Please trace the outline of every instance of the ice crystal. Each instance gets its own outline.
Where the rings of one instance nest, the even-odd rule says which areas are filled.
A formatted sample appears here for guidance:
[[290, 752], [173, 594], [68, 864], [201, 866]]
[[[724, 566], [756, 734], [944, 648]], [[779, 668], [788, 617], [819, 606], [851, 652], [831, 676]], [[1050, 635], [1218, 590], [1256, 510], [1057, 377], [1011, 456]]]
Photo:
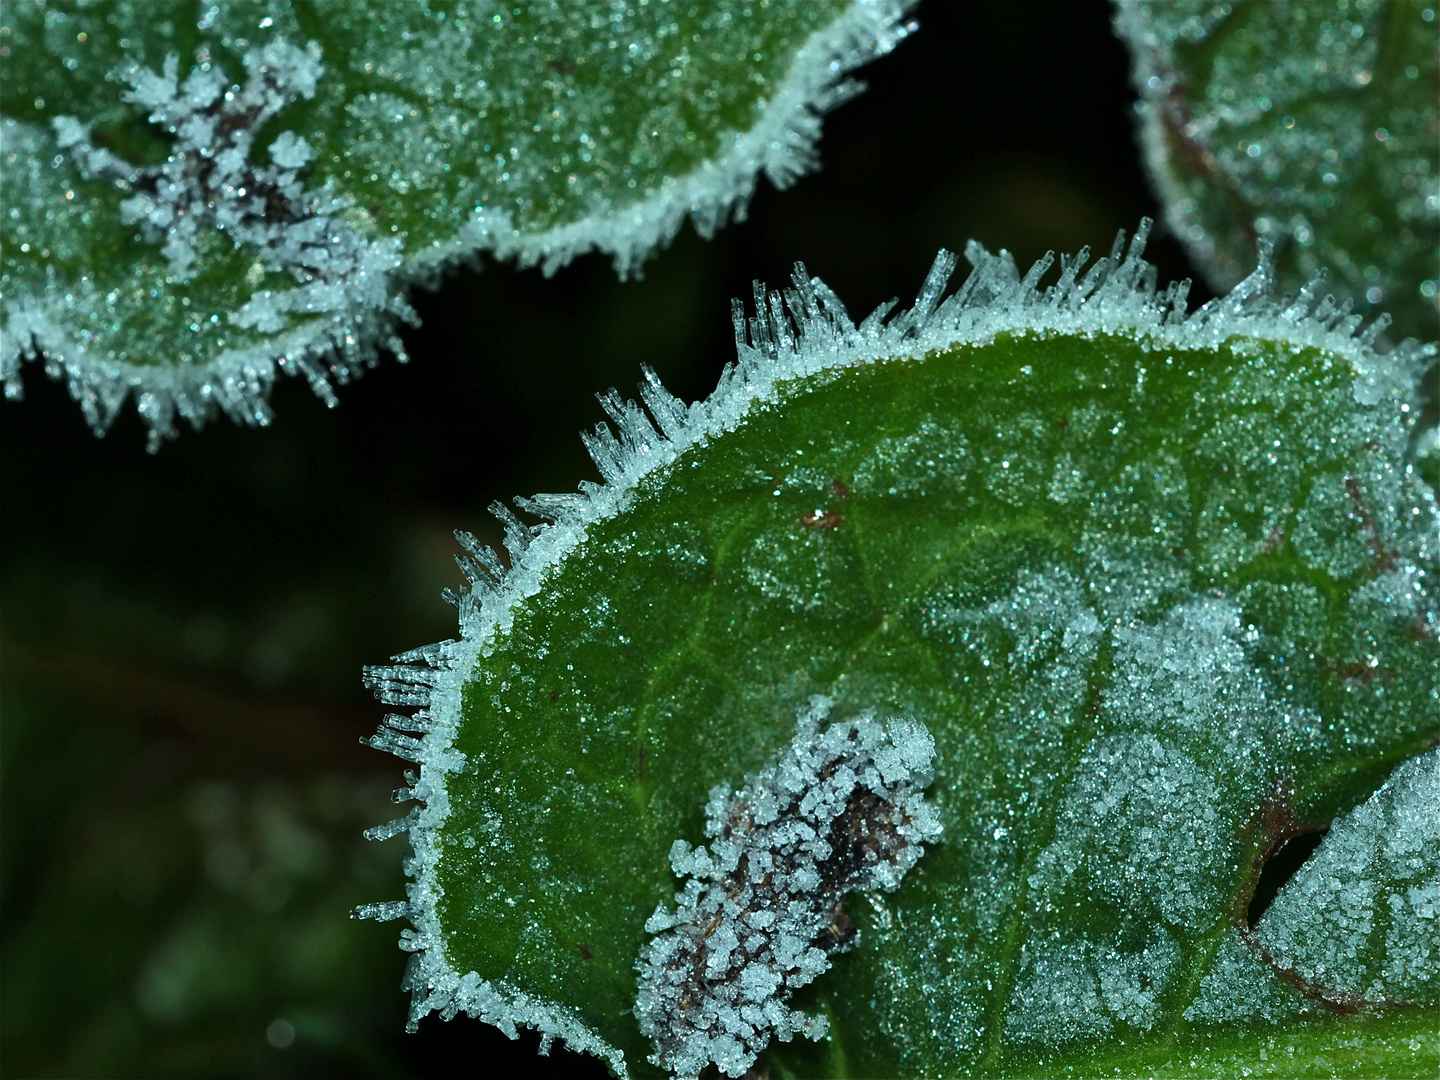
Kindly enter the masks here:
[[830, 955], [859, 937], [840, 906], [852, 890], [893, 890], [942, 830], [935, 812], [922, 797], [932, 777], [933, 740], [923, 726], [906, 718], [877, 719], [872, 712], [827, 725], [832, 701], [817, 695], [800, 715], [795, 736], [776, 761], [734, 794], [716, 786], [706, 807], [708, 850], [677, 840], [669, 856], [673, 871], [686, 880], [673, 912], [658, 907], [645, 929], [657, 935], [642, 951], [635, 1014], [641, 1031], [658, 1047], [651, 1062], [688, 1078], [713, 1062], [729, 1077], [744, 1074], [773, 1036], [787, 1041], [797, 1033], [821, 1039], [827, 1021], [787, 1007], [784, 999], [830, 968]]

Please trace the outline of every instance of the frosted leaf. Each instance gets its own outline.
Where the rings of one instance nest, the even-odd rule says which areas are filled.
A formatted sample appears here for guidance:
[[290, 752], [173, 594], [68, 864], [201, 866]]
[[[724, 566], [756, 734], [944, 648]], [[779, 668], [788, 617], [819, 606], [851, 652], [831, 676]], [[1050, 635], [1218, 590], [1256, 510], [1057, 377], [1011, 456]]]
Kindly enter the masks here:
[[1258, 942], [1282, 967], [1296, 971], [1308, 984], [1350, 993], [1370, 1001], [1417, 1004], [1434, 1000], [1440, 990], [1440, 923], [1436, 923], [1440, 893], [1440, 751], [1432, 751], [1400, 766], [1379, 792], [1334, 825], [1319, 849], [1275, 900], [1254, 932]]
[[1161, 999], [1173, 984], [1181, 955], [1175, 941], [1161, 929], [1139, 949], [1123, 951], [1094, 945], [1085, 941], [1066, 944], [1027, 942], [1020, 960], [1017, 984], [1006, 1018], [1006, 1036], [1017, 1044], [1053, 1045], [1103, 1036], [1120, 1026], [1145, 1032], [1162, 1018]]
[[855, 467], [853, 478], [855, 489], [863, 494], [911, 495], [944, 486], [963, 487], [965, 476], [974, 463], [970, 458], [968, 441], [962, 431], [941, 427], [927, 418], [915, 431], [881, 440], [869, 455]]
[[[789, 288], [736, 312], [737, 357], [710, 398], [685, 406], [646, 373], [639, 404], [602, 395], [611, 422], [586, 437], [602, 481], [521, 502], [534, 526], [500, 506], [508, 560], [463, 535], [460, 637], [368, 673], [377, 694], [417, 714], [388, 720], [371, 743], [420, 762], [409, 890], [412, 1016], [467, 1010], [503, 1027], [536, 1026], [641, 1072], [652, 1055], [692, 1073], [709, 1062], [805, 1075], [989, 1075], [1035, 1071], [1097, 1075], [1142, 1068], [1193, 1075], [1246, 1056], [1207, 1023], [1188, 1035], [1182, 1017], [1211, 973], [1256, 971], [1225, 945], [1274, 847], [1363, 803], [1394, 763], [1426, 749], [1438, 703], [1435, 496], [1404, 457], [1415, 425], [1416, 374], [1435, 350], [1409, 343], [1383, 354], [1325, 299], [1276, 300], [1267, 264], [1233, 293], [1187, 313], [1183, 287], [1158, 288], [1140, 253], [1143, 235], [1099, 260], [1043, 261], [1022, 277], [1009, 259], [970, 245], [971, 275], [947, 295], [953, 257], [941, 255], [909, 312], [885, 309], [856, 324], [825, 286], [798, 269]], [[814, 932], [779, 929], [834, 910], [801, 903], [784, 914], [739, 899], [783, 883], [797, 898], [824, 887], [823, 854], [778, 876], [750, 840], [786, 826], [790, 794], [856, 786], [867, 765], [843, 761], [816, 787], [806, 749], [852, 720], [796, 735], [795, 715], [817, 719], [816, 695], [836, 717], [907, 716], [934, 740], [926, 798], [945, 834], [892, 892], [859, 890], [843, 907], [865, 941], [823, 974]], [[1326, 1010], [1291, 1028], [1292, 1003], [1280, 990], [1244, 1016], [1275, 1016], [1307, 1069], [1345, 1039], [1363, 1043], [1371, 1061], [1429, 1060], [1415, 1014], [1366, 1013], [1340, 1028]], [[896, 729], [866, 759], [884, 782], [914, 770]], [[1339, 479], [1350, 509], [1340, 527], [1320, 527], [1316, 487]], [[702, 1024], [675, 1022], [677, 994], [710, 979], [716, 995], [697, 994]], [[738, 776], [748, 776], [746, 838], [726, 837]], [[825, 1040], [798, 1039], [806, 1019], [825, 1017]], [[643, 965], [643, 1021], [634, 1015], [636, 955]]]
[[6, 4], [1, 163], [7, 204], [0, 261], [0, 374], [10, 398], [22, 396], [21, 361], [43, 357], [47, 374], [65, 379], [98, 434], [133, 394], [156, 448], [182, 418], [198, 428], [218, 409], [240, 423], [269, 423], [268, 390], [280, 371], [303, 375], [328, 405], [336, 402], [333, 386], [361, 374], [383, 349], [405, 359], [395, 323], [415, 318], [404, 291], [479, 253], [554, 270], [587, 251], [607, 252], [625, 277], [689, 219], [705, 237], [743, 210], [762, 172], [781, 188], [815, 165], [821, 115], [861, 89], [847, 73], [898, 44], [914, 27], [903, 20], [912, 0], [791, 0], [759, 5], [732, 0], [695, 6], [669, 0], [626, 6], [599, 0], [549, 0], [502, 9], [482, 0], [453, 3], [232, 2], [187, 9], [197, 21], [155, 18], [152, 0], [101, 4]]
[[1295, 293], [1324, 266], [1335, 275], [1335, 288], [1366, 310], [1393, 314], [1398, 333], [1433, 340], [1437, 334], [1437, 279], [1434, 252], [1440, 241], [1440, 111], [1435, 94], [1440, 26], [1431, 0], [1311, 0], [1296, 2], [1183, 3], [1116, 0], [1114, 24], [1131, 49], [1143, 155], [1172, 229], [1216, 288], [1232, 288], [1249, 271], [1257, 236], [1276, 245], [1282, 290]]
[[1058, 811], [1057, 838], [1040, 853], [1028, 884], [1058, 908], [1072, 895], [1078, 903], [1106, 902], [1131, 909], [1136, 917], [1186, 932], [1202, 930], [1222, 901], [1221, 884], [1233, 856], [1226, 811], [1212, 778], [1188, 755], [1150, 735], [1098, 738], [1084, 754]]

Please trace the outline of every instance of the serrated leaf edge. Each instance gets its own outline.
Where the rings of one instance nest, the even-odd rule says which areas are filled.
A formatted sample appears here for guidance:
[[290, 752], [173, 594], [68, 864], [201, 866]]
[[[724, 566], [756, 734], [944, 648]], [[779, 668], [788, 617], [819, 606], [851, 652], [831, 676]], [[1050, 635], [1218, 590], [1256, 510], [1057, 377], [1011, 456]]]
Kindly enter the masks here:
[[386, 704], [417, 709], [413, 715], [391, 714], [366, 744], [417, 764], [420, 773], [396, 796], [422, 805], [374, 834], [408, 831], [414, 855], [406, 861], [408, 900], [356, 908], [355, 917], [409, 918], [414, 928], [402, 931], [400, 947], [413, 953], [405, 986], [412, 991], [411, 1025], [433, 1010], [448, 1018], [463, 1010], [509, 1031], [529, 1026], [582, 1052], [596, 1053], [625, 1077], [623, 1056], [563, 1005], [537, 1009], [535, 997], [453, 969], [445, 955], [445, 934], [438, 917], [440, 833], [450, 812], [446, 777], [464, 768], [465, 756], [454, 748], [465, 685], [476, 664], [511, 627], [515, 606], [535, 594], [583, 544], [590, 526], [625, 511], [640, 487], [687, 451], [735, 428], [757, 407], [776, 403], [811, 377], [852, 367], [899, 360], [917, 360], [944, 349], [989, 343], [998, 335], [1128, 335], [1148, 349], [1217, 349], [1238, 336], [1330, 351], [1352, 365], [1357, 404], [1398, 406], [1414, 402], [1419, 371], [1437, 347], [1408, 340], [1384, 355], [1374, 348], [1384, 318], [1360, 331], [1360, 317], [1308, 286], [1297, 298], [1276, 298], [1269, 250], [1262, 246], [1260, 266], [1231, 292], [1186, 315], [1187, 281], [1158, 290], [1155, 268], [1141, 257], [1151, 223], [1145, 219], [1128, 247], [1122, 230], [1109, 253], [1082, 275], [1089, 249], [1060, 259], [1060, 280], [1043, 289], [1038, 282], [1056, 260], [1048, 253], [1021, 278], [1008, 251], [992, 254], [972, 240], [965, 252], [974, 269], [957, 292], [941, 300], [957, 259], [941, 251], [912, 307], [889, 319], [893, 300], [856, 325], [830, 289], [797, 264], [790, 289], [767, 292], [757, 281], [753, 316], [734, 301], [737, 360], [726, 367], [712, 396], [688, 406], [669, 393], [647, 367], [640, 388], [642, 405], [610, 391], [599, 398], [612, 423], [582, 435], [603, 482], [581, 481], [578, 493], [515, 500], [516, 507], [543, 520], [529, 526], [499, 501], [489, 508], [503, 524], [510, 566], [463, 531], [455, 535], [468, 554], [456, 557], [471, 584], [446, 598], [458, 606], [460, 637], [395, 656], [392, 664], [366, 668], [365, 682]]

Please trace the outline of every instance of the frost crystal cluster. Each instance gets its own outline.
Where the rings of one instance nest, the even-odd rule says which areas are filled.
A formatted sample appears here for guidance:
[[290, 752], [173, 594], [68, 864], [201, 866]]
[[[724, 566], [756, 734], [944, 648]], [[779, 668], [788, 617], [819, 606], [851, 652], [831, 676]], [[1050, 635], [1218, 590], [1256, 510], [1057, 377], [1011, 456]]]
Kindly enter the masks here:
[[903, 717], [879, 721], [871, 711], [847, 721], [825, 724], [833, 702], [817, 694], [799, 717], [795, 737], [775, 762], [734, 793], [715, 786], [706, 805], [708, 850], [676, 841], [669, 856], [673, 872], [687, 880], [673, 913], [659, 907], [644, 928], [657, 935], [642, 951], [635, 1013], [640, 1029], [658, 1047], [650, 1061], [683, 1076], [694, 1076], [713, 1061], [726, 1076], [738, 1077], [748, 1069], [773, 1036], [788, 1041], [796, 1032], [818, 1039], [826, 1033], [827, 1021], [787, 1007], [785, 998], [830, 968], [830, 954], [859, 937], [840, 907], [847, 894], [856, 890], [893, 890], [943, 829], [922, 793], [932, 779], [933, 739], [921, 724]]
[[203, 224], [228, 232], [235, 243], [253, 245], [269, 263], [318, 270], [331, 261], [317, 252], [306, 252], [307, 242], [327, 243], [327, 233], [338, 226], [316, 216], [308, 207], [295, 172], [314, 156], [306, 141], [287, 130], [270, 145], [271, 167], [259, 168], [250, 159], [256, 131], [295, 97], [312, 98], [321, 72], [318, 44], [307, 51], [280, 42], [246, 53], [247, 86], [234, 88], [217, 65], [193, 72], [179, 85], [177, 55], [166, 58], [162, 75], [141, 67], [125, 74], [133, 89], [121, 97], [149, 110], [148, 119], [176, 137], [169, 158], [160, 166], [144, 168], [129, 165], [111, 152], [94, 146], [87, 126], [69, 115], [54, 120], [60, 149], [70, 151], [86, 179], [105, 179], [132, 195], [121, 204], [122, 221], [139, 225], [143, 236], [160, 245], [176, 281], [190, 282], [196, 270], [195, 236]]
[[247, 82], [243, 88], [231, 84], [218, 66], [205, 66], [177, 83], [178, 56], [167, 56], [162, 75], [140, 67], [125, 74], [134, 89], [123, 97], [150, 110], [148, 118], [175, 138], [169, 158], [158, 167], [136, 167], [93, 145], [88, 128], [73, 116], [55, 118], [58, 145], [71, 153], [86, 178], [108, 180], [131, 195], [121, 205], [122, 221], [138, 225], [144, 238], [159, 244], [174, 281], [188, 282], [197, 274], [199, 230], [212, 227], [255, 254], [265, 269], [288, 272], [303, 288], [257, 294], [229, 317], [232, 324], [272, 334], [288, 327], [287, 314], [334, 314], [345, 320], [367, 310], [409, 313], [408, 305], [389, 297], [389, 274], [400, 264], [398, 242], [365, 243], [339, 215], [344, 201], [306, 192], [297, 174], [315, 155], [307, 141], [290, 130], [281, 132], [268, 146], [269, 166], [251, 161], [255, 133], [293, 99], [313, 97], [323, 70], [317, 43], [304, 50], [278, 40], [244, 54]]

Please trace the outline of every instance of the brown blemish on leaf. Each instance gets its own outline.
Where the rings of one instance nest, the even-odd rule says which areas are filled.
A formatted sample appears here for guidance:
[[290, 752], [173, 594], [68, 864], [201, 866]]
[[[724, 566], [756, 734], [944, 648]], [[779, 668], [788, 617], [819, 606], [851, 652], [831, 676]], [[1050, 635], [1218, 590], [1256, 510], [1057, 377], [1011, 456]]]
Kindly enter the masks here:
[[1377, 575], [1385, 573], [1394, 568], [1397, 555], [1396, 551], [1384, 543], [1374, 520], [1369, 512], [1359, 480], [1355, 475], [1348, 475], [1345, 480], [1346, 490], [1350, 497], [1375, 560], [1374, 570]]
[[844, 499], [849, 499], [851, 496], [851, 491], [839, 478], [831, 481], [830, 488], [832, 492], [837, 498]]
[[1323, 671], [1335, 674], [1348, 683], [1357, 686], [1367, 686], [1379, 679], [1384, 682], [1391, 682], [1397, 674], [1393, 668], [1380, 666], [1378, 662], [1360, 661], [1343, 664], [1318, 655], [1317, 660]]
[[1252, 863], [1249, 877], [1238, 892], [1229, 912], [1230, 920], [1240, 929], [1248, 929], [1248, 911], [1265, 864], [1292, 838], [1327, 828], [1329, 823], [1303, 822], [1296, 818], [1290, 806], [1294, 783], [1286, 777], [1275, 783], [1250, 822], [1242, 833], [1242, 839], [1252, 840], [1257, 837], [1262, 838], [1262, 844]]
[[819, 507], [807, 514], [803, 514], [797, 519], [797, 523], [804, 527], [815, 529], [832, 530], [838, 527], [842, 519], [840, 514], [835, 511], [825, 511]]
[[1348, 682], [1364, 686], [1369, 684], [1378, 678], [1384, 681], [1392, 681], [1396, 674], [1393, 669], [1381, 667], [1374, 663], [1352, 663], [1340, 668], [1337, 672]]
[[813, 943], [817, 947], [827, 952], [847, 945], [853, 941], [858, 933], [858, 928], [846, 913], [837, 905], [831, 912], [830, 920], [826, 927], [818, 934]]

